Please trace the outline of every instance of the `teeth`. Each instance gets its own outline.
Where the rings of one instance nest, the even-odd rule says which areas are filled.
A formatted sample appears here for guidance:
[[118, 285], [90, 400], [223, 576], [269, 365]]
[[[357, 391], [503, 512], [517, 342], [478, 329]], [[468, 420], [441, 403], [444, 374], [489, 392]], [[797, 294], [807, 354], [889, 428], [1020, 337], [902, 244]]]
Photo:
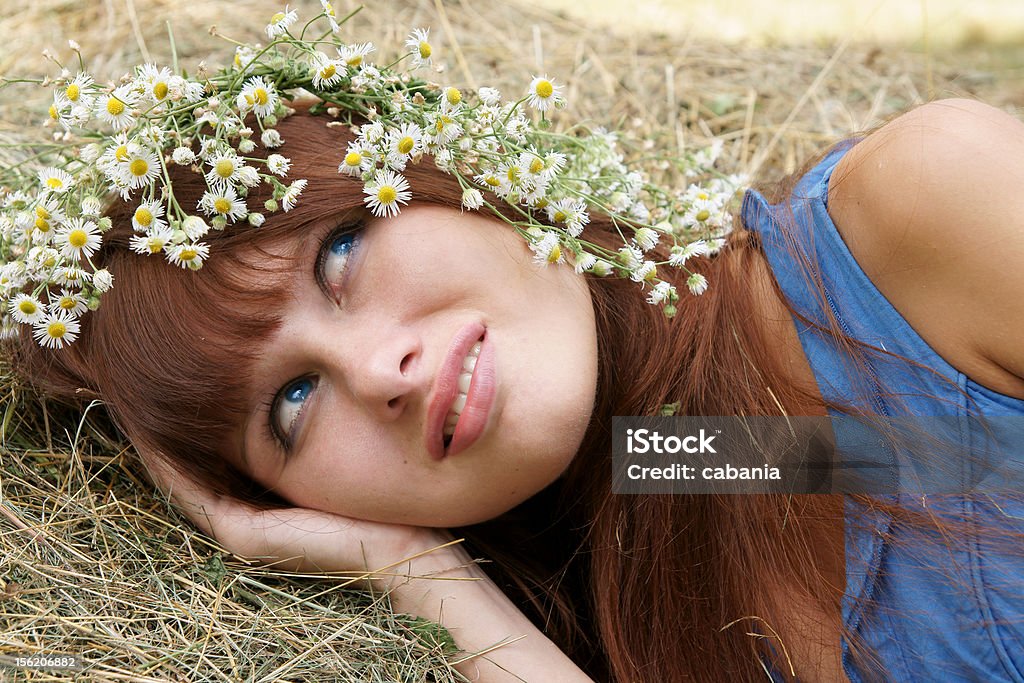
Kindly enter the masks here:
[[448, 438], [454, 434], [458, 419], [465, 406], [473, 372], [482, 346], [481, 342], [477, 342], [470, 350], [463, 361], [463, 369], [458, 378], [458, 393], [452, 404], [447, 415], [443, 435]]

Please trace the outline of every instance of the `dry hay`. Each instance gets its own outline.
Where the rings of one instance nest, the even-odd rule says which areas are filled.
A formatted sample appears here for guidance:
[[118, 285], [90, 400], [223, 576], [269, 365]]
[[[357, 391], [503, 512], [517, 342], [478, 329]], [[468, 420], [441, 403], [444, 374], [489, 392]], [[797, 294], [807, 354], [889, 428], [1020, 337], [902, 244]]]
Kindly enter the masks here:
[[[94, 680], [334, 680], [383, 681], [460, 680], [444, 661], [444, 635], [425, 622], [390, 614], [385, 598], [342, 589], [343, 581], [282, 575], [241, 563], [187, 525], [141, 480], [127, 445], [97, 407], [85, 415], [39, 401], [9, 379], [3, 382], [3, 448], [0, 463], [0, 662], [35, 653], [78, 655]], [[941, 55], [914, 55], [893, 47], [862, 45], [772, 48], [713, 45], [652, 34], [620, 36], [599, 32], [558, 15], [505, 3], [375, 2], [345, 29], [345, 40], [373, 40], [383, 52], [393, 54], [412, 26], [431, 26], [437, 54], [447, 55], [448, 70], [435, 78], [462, 86], [494, 85], [507, 94], [520, 92], [533, 74], [543, 70], [568, 86], [569, 109], [557, 121], [584, 119], [628, 131], [638, 148], [694, 150], [715, 134], [726, 141], [722, 169], [771, 177], [790, 172], [832, 140], [875, 125], [901, 110], [934, 97], [967, 95], [1011, 109], [1024, 103], [1021, 69], [1005, 68], [998, 76]], [[115, 78], [141, 55], [165, 64], [170, 62], [165, 21], [172, 21], [180, 63], [192, 71], [202, 56], [214, 67], [230, 59], [231, 46], [207, 32], [211, 24], [235, 39], [257, 41], [276, 3], [239, 0], [181, 3], [176, 0], [40, 0], [0, 19], [0, 74], [35, 76], [44, 69], [39, 53], [46, 46], [68, 57], [67, 37], [78, 40], [93, 72]], [[49, 96], [24, 86], [0, 90], [0, 136], [17, 136], [42, 119]], [[74, 675], [0, 668], [0, 676], [66, 681]], [[297, 2], [301, 17], [312, 17], [318, 2]], [[351, 3], [337, 2], [339, 14], [354, 8]]]

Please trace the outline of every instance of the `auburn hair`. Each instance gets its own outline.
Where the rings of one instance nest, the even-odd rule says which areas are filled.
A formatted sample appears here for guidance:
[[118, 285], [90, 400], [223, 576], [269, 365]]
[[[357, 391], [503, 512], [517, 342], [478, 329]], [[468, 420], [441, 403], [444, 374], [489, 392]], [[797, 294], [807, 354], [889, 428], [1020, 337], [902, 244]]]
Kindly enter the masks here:
[[[581, 448], [565, 475], [537, 495], [493, 521], [457, 530], [475, 552], [493, 561], [482, 566], [528, 615], [595, 679], [621, 681], [758, 680], [765, 661], [792, 680], [785, 643], [815, 637], [795, 624], [793, 604], [838, 618], [842, 596], [844, 497], [837, 495], [628, 496], [611, 494], [611, 416], [657, 414], [662, 404], [678, 402], [680, 415], [824, 415], [827, 408], [853, 413], [853, 405], [825, 404], [813, 387], [795, 385], [773, 348], [773, 340], [759, 317], [746, 275], [764, 255], [757, 236], [738, 222], [720, 253], [694, 258], [686, 265], [707, 276], [712, 286], [698, 298], [685, 293], [685, 273], [664, 272], [682, 291], [676, 317], [668, 319], [627, 279], [588, 277], [598, 325], [598, 398]], [[293, 177], [309, 180], [295, 209], [271, 214], [259, 229], [241, 223], [209, 232], [210, 259], [196, 273], [169, 265], [161, 255], [141, 256], [128, 250], [133, 205], [118, 201], [107, 210], [113, 224], [93, 262], [113, 272], [116, 282], [98, 310], [84, 316], [80, 338], [64, 350], [43, 350], [25, 333], [8, 348], [20, 375], [48, 395], [74, 402], [102, 399], [113, 420], [138, 448], [158, 455], [216, 490], [266, 505], [283, 504], [230, 464], [249, 394], [249, 373], [263, 343], [278, 328], [288, 297], [289, 258], [270, 258], [268, 246], [286, 242], [301, 252], [313, 222], [363, 211], [362, 181], [336, 173], [341, 151], [353, 136], [349, 127], [303, 109], [278, 123]], [[415, 199], [460, 209], [462, 189], [426, 157], [405, 170]], [[172, 178], [178, 202], [193, 207], [206, 187], [201, 174], [175, 167]], [[884, 352], [850, 337], [835, 324], [825, 331], [856, 359], [860, 372], [871, 373], [864, 354]], [[587, 239], [615, 249], [621, 237], [610, 220], [594, 215]], [[817, 634], [822, 646], [839, 648], [839, 632], [823, 624]], [[766, 191], [778, 199], [789, 196], [798, 174]], [[249, 207], [260, 207], [270, 196], [262, 189], [248, 196]], [[872, 658], [851, 641], [855, 657]], [[775, 284], [775, 294], [800, 317]], [[667, 260], [666, 246], [657, 247], [658, 260]], [[861, 495], [865, 506], [886, 507]], [[496, 220], [494, 229], [511, 229]]]

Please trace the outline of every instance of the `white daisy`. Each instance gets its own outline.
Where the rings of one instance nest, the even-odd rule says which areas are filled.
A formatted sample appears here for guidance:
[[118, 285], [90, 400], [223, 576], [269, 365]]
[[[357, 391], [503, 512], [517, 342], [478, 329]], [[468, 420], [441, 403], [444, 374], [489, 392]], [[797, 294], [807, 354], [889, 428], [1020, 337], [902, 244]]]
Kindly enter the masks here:
[[150, 186], [160, 173], [160, 165], [158, 157], [150, 150], [139, 145], [130, 145], [128, 157], [120, 166], [121, 178], [126, 186], [132, 189]]
[[684, 246], [676, 246], [672, 247], [669, 258], [669, 263], [674, 266], [680, 267], [691, 257], [705, 255], [709, 253], [709, 248], [707, 244], [703, 239], [699, 239]]
[[183, 243], [172, 247], [168, 250], [167, 259], [172, 264], [193, 270], [197, 270], [201, 268], [203, 261], [209, 256], [209, 246], [203, 243]]
[[422, 137], [422, 131], [418, 125], [412, 122], [403, 124], [401, 128], [391, 131], [388, 136], [387, 149], [389, 156], [411, 158], [420, 149]]
[[597, 257], [588, 252], [583, 252], [577, 256], [575, 260], [574, 269], [576, 273], [580, 274], [593, 268], [597, 261]]
[[109, 291], [113, 285], [114, 277], [107, 269], [99, 269], [93, 275], [93, 284], [97, 291], [101, 293]]
[[343, 46], [337, 49], [340, 59], [348, 67], [355, 69], [363, 66], [365, 57], [376, 48], [370, 42]]
[[80, 331], [80, 325], [77, 319], [70, 313], [66, 311], [59, 311], [48, 314], [46, 318], [35, 323], [34, 328], [34, 337], [41, 346], [60, 349], [74, 341]]
[[339, 29], [339, 25], [335, 11], [331, 3], [327, 0], [320, 0], [323, 12], [329, 21], [333, 32], [337, 32]]
[[402, 175], [386, 170], [378, 172], [372, 181], [364, 187], [364, 202], [371, 210], [374, 215], [379, 217], [397, 215], [400, 211], [400, 204], [407, 204], [412, 195], [407, 181]]
[[654, 261], [647, 260], [631, 270], [630, 277], [634, 282], [643, 282], [656, 276], [656, 265]]
[[462, 206], [467, 209], [474, 210], [479, 209], [484, 203], [484, 199], [482, 194], [477, 188], [467, 188], [463, 191], [462, 198]]
[[234, 187], [225, 186], [206, 191], [198, 204], [198, 208], [210, 215], [216, 214], [235, 221], [245, 216], [248, 212], [245, 201], [239, 198]]
[[58, 298], [50, 303], [50, 308], [51, 312], [66, 311], [77, 316], [82, 315], [87, 309], [86, 301], [80, 292], [74, 292], [63, 289]]
[[164, 205], [159, 201], [152, 201], [140, 204], [133, 214], [132, 223], [134, 230], [141, 232], [164, 227], [167, 223], [163, 220], [164, 210]]
[[641, 227], [634, 231], [634, 240], [637, 246], [644, 252], [649, 251], [657, 245], [659, 238], [659, 234], [651, 228]]
[[121, 86], [110, 93], [99, 98], [96, 105], [98, 116], [116, 130], [121, 131], [128, 129], [134, 122], [132, 109], [135, 104], [135, 97], [128, 86]]
[[430, 133], [434, 136], [436, 144], [443, 146], [447, 145], [456, 140], [463, 134], [463, 127], [452, 114], [456, 112], [436, 112], [429, 117]]
[[533, 107], [541, 111], [546, 111], [552, 107], [560, 107], [564, 105], [565, 101], [561, 94], [562, 86], [556, 86], [552, 80], [546, 75], [534, 77], [529, 86], [528, 99], [528, 104]]
[[317, 52], [312, 65], [314, 71], [313, 80], [314, 87], [321, 90], [329, 89], [341, 81], [343, 65], [340, 60], [333, 60], [323, 53]]
[[19, 294], [10, 301], [8, 309], [10, 314], [17, 322], [25, 324], [33, 324], [43, 319], [46, 313], [44, 307], [40, 301], [33, 296], [22, 293]]
[[414, 66], [418, 67], [431, 64], [432, 47], [429, 41], [429, 29], [415, 29], [406, 40], [405, 45], [411, 50]]
[[309, 182], [305, 179], [298, 179], [291, 183], [285, 192], [282, 198], [282, 209], [286, 212], [290, 211], [296, 204], [299, 197], [306, 187]]
[[210, 231], [210, 227], [200, 216], [190, 215], [185, 218], [181, 224], [181, 228], [188, 238], [194, 242], [205, 236]]
[[267, 36], [272, 39], [277, 36], [286, 33], [291, 25], [297, 20], [298, 16], [297, 11], [293, 10], [289, 10], [289, 6], [286, 5], [284, 11], [275, 13], [271, 18], [270, 22], [266, 27]]
[[667, 282], [663, 281], [659, 281], [654, 287], [647, 297], [647, 302], [651, 304], [657, 304], [670, 298], [671, 295], [675, 292], [675, 288]]
[[59, 194], [66, 192], [70, 187], [74, 185], [74, 179], [67, 171], [53, 167], [46, 167], [38, 172], [39, 181], [42, 186], [44, 191]]
[[139, 67], [137, 81], [142, 88], [143, 97], [147, 100], [154, 103], [160, 103], [165, 101], [169, 94], [173, 75], [168, 67], [159, 68], [154, 64], [147, 63]]
[[87, 273], [77, 266], [64, 266], [58, 274], [55, 282], [57, 284], [79, 288], [82, 287], [84, 281], [88, 279]]
[[194, 164], [197, 160], [194, 152], [189, 147], [179, 147], [174, 149], [172, 156], [174, 163], [181, 166], [188, 166]]
[[92, 76], [85, 72], [81, 72], [76, 75], [74, 79], [68, 83], [60, 94], [69, 102], [73, 104], [88, 104], [90, 97], [87, 90], [93, 86], [94, 82]]
[[701, 295], [707, 288], [708, 284], [706, 278], [700, 274], [692, 274], [687, 280], [687, 285], [690, 291], [695, 295]]
[[221, 187], [238, 184], [239, 180], [239, 172], [245, 162], [234, 153], [228, 152], [216, 154], [209, 158], [207, 162], [211, 168], [205, 175], [207, 183], [212, 187]]
[[151, 230], [144, 234], [132, 236], [130, 240], [130, 249], [135, 253], [145, 255], [160, 253], [171, 241], [173, 233], [169, 227], [159, 227]]
[[267, 159], [267, 165], [269, 170], [276, 175], [282, 177], [286, 176], [290, 168], [291, 160], [279, 154], [270, 154]]
[[570, 198], [562, 198], [551, 203], [547, 208], [549, 218], [552, 222], [564, 224], [568, 232], [574, 237], [578, 237], [582, 232], [585, 225], [589, 223], [590, 218], [586, 210], [586, 204], [583, 200]]
[[549, 231], [539, 231], [542, 233], [539, 239], [529, 243], [529, 247], [534, 253], [534, 262], [539, 265], [546, 265], [550, 263], [559, 263], [564, 262], [564, 257], [562, 253], [557, 234]]
[[79, 260], [84, 256], [89, 259], [102, 243], [96, 223], [79, 218], [70, 219], [55, 235], [55, 245], [65, 258]]
[[350, 142], [345, 156], [337, 169], [341, 173], [352, 176], [359, 176], [364, 172], [370, 169], [373, 162], [371, 154], [357, 141]]
[[273, 85], [260, 75], [247, 81], [239, 95], [240, 101], [244, 102], [243, 114], [250, 109], [261, 119], [273, 114], [280, 98]]
[[263, 145], [269, 149], [277, 148], [284, 144], [284, 141], [279, 132], [275, 129], [265, 129], [261, 135], [261, 141]]

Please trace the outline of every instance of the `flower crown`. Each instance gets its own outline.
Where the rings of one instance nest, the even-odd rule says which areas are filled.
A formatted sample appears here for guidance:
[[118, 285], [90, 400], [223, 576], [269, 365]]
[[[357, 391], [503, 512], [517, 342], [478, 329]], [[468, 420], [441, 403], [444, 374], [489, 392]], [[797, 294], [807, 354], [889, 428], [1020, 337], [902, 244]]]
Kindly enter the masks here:
[[[102, 214], [112, 192], [133, 205], [131, 250], [147, 257], [162, 254], [173, 265], [198, 270], [210, 253], [204, 235], [241, 220], [258, 229], [267, 213], [294, 208], [307, 181], [288, 178], [290, 159], [271, 150], [283, 145], [276, 123], [293, 112], [284, 101], [312, 93], [320, 101], [312, 108], [334, 117], [328, 125], [352, 125], [355, 116], [365, 123], [355, 128], [357, 138], [338, 152], [338, 172], [362, 179], [367, 207], [376, 216], [395, 216], [412, 196], [402, 171], [428, 154], [439, 169], [459, 179], [465, 209], [489, 208], [523, 234], [540, 265], [570, 261], [577, 272], [624, 276], [649, 289], [646, 299], [672, 317], [679, 294], [657, 275], [659, 265], [686, 269], [690, 293], [702, 294], [707, 279], [685, 267], [688, 257], [717, 252], [732, 224], [726, 208], [741, 183], [740, 178], [719, 176], [676, 192], [649, 184], [641, 172], [626, 167], [614, 133], [576, 128], [565, 134], [551, 132], [547, 114], [564, 106], [563, 88], [546, 75], [534, 76], [525, 95], [506, 103], [495, 88], [482, 87], [472, 94], [412, 75], [435, 58], [428, 29], [415, 29], [407, 39], [405, 56], [383, 67], [369, 61], [373, 43], [344, 44], [337, 37], [338, 28], [360, 9], [339, 20], [329, 2], [321, 0], [322, 12], [296, 31], [298, 14], [287, 6], [266, 25], [268, 45], [237, 44], [232, 65], [210, 75], [202, 65], [192, 78], [180, 70], [144, 63], [116, 84], [102, 85], [85, 69], [78, 43], [68, 41], [80, 67], [74, 75], [53, 54], [43, 53], [63, 70], [56, 80], [30, 81], [55, 88], [46, 125], [63, 127], [52, 144], [30, 147], [35, 167], [22, 163], [0, 168], [0, 337], [16, 336], [18, 324], [30, 325], [40, 345], [62, 349], [80, 334], [80, 315], [99, 306], [101, 295], [112, 287], [115, 275], [91, 263], [112, 220]], [[609, 215], [623, 238], [623, 247], [613, 252], [580, 239], [592, 208]], [[169, 178], [170, 165], [186, 166], [205, 176], [207, 188], [197, 206], [181, 206]], [[689, 178], [710, 174], [722, 145], [718, 143], [674, 163]], [[645, 258], [663, 236], [674, 240], [667, 263]], [[255, 186], [270, 184], [273, 198], [254, 208], [246, 199]], [[492, 195], [514, 208], [515, 221], [493, 207]], [[260, 144], [269, 152], [265, 159], [249, 156]], [[259, 130], [244, 125], [251, 113]]]

